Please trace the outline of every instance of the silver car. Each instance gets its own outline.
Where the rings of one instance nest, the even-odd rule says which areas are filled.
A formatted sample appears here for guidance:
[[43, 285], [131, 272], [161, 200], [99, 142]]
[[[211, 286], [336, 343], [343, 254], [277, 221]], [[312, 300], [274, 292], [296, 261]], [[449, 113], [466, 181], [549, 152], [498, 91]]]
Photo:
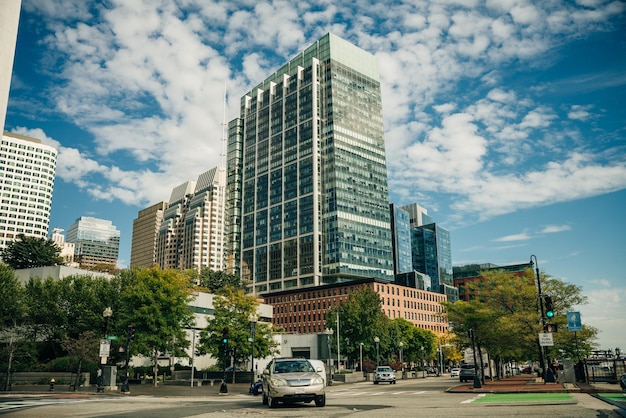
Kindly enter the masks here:
[[374, 384], [378, 384], [380, 382], [388, 382], [391, 384], [396, 384], [396, 378], [395, 373], [391, 367], [387, 366], [378, 366], [375, 371], [374, 380]]
[[324, 407], [326, 402], [324, 382], [318, 373], [323, 370], [316, 370], [307, 359], [300, 358], [276, 358], [271, 361], [263, 372], [262, 376], [263, 396], [263, 404], [267, 405], [271, 408], [275, 408], [279, 402], [286, 403], [304, 402], [308, 403], [314, 401], [317, 407]]

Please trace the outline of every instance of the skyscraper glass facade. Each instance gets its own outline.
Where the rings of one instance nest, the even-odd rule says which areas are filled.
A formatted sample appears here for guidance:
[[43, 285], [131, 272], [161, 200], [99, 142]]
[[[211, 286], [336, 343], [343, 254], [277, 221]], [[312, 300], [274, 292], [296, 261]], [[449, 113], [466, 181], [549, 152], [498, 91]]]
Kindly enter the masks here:
[[74, 260], [79, 262], [81, 266], [86, 267], [94, 266], [98, 264], [109, 264], [116, 265], [119, 253], [120, 231], [114, 226], [110, 220], [99, 219], [93, 217], [83, 216], [69, 227], [66, 237], [66, 241], [75, 244]]
[[240, 243], [239, 272], [254, 294], [347, 281], [357, 278], [370, 277], [393, 280], [393, 264], [380, 87], [377, 61], [372, 55], [329, 33], [308, 48], [255, 88], [241, 98], [240, 119], [229, 123], [228, 191], [230, 253], [234, 255]]
[[409, 213], [393, 204], [390, 207], [392, 236], [393, 242], [394, 270], [394, 275], [413, 271], [411, 248], [410, 216]]
[[432, 285], [431, 291], [440, 293], [444, 293], [443, 285], [453, 286], [450, 236], [449, 231], [434, 223], [411, 229], [411, 234], [413, 265], [414, 269], [430, 276]]

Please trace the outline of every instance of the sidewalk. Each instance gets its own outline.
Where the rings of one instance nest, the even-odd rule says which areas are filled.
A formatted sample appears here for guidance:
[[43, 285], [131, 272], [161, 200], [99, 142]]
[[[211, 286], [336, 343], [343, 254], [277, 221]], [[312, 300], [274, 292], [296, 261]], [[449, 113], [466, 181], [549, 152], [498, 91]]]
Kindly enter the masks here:
[[611, 384], [603, 383], [591, 384], [583, 383], [569, 384], [549, 383], [537, 382], [536, 375], [530, 375], [524, 374], [497, 380], [486, 380], [484, 385], [483, 383], [480, 388], [474, 388], [473, 382], [468, 384], [462, 384], [448, 389], [448, 392], [455, 393], [564, 393], [571, 392], [594, 393], [622, 393], [619, 384]]

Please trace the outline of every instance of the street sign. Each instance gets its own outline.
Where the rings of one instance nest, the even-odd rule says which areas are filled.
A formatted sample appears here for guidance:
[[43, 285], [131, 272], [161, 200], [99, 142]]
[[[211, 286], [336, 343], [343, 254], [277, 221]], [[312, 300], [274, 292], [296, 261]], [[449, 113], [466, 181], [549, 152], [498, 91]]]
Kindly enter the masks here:
[[111, 342], [105, 339], [104, 339], [100, 341], [100, 352], [99, 356], [102, 357], [108, 357], [110, 353], [110, 350]]
[[539, 340], [540, 346], [552, 346], [554, 345], [552, 333], [539, 333]]
[[568, 326], [568, 331], [573, 332], [578, 332], [582, 331], [582, 326], [580, 312], [568, 312], [566, 316], [567, 316]]
[[113, 336], [107, 335], [106, 338], [108, 340], [118, 340], [118, 336]]

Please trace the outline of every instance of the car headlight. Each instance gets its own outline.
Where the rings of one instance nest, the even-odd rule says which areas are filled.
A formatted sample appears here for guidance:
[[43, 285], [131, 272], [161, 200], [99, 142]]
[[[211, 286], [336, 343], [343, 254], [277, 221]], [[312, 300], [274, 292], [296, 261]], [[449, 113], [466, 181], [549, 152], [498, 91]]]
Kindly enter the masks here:
[[323, 384], [323, 380], [322, 378], [318, 376], [318, 377], [312, 379], [311, 381], [311, 385], [316, 385]]
[[286, 386], [287, 384], [286, 380], [285, 380], [278, 378], [272, 378], [270, 383], [272, 384], [270, 385], [277, 387], [282, 386]]

